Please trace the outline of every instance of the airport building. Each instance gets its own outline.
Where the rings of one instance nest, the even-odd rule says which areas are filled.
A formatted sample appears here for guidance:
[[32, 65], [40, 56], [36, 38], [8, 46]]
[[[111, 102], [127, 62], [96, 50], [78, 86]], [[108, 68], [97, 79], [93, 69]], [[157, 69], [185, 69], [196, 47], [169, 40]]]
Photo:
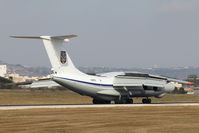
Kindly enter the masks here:
[[7, 66], [5, 65], [0, 65], [0, 75], [1, 77], [5, 77], [7, 73]]
[[14, 82], [16, 83], [21, 82], [32, 81], [44, 78], [47, 78], [45, 77], [34, 77], [22, 76], [16, 73], [12, 73], [14, 74], [7, 74], [7, 78], [11, 78], [13, 81]]

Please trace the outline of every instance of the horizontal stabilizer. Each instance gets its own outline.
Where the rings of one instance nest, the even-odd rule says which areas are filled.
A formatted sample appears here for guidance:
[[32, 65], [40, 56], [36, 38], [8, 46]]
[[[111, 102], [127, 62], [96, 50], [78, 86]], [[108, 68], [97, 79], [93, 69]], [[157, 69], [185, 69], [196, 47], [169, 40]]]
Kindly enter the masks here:
[[46, 88], [44, 87], [49, 88], [56, 87], [60, 87], [60, 85], [53, 81], [49, 79], [44, 79], [42, 80], [34, 81], [33, 83], [28, 86], [31, 88]]
[[19, 38], [32, 39], [44, 39], [48, 40], [55, 39], [60, 40], [69, 39], [75, 37], [77, 37], [77, 35], [71, 34], [72, 35], [58, 36], [11, 36], [9, 37], [15, 38]]

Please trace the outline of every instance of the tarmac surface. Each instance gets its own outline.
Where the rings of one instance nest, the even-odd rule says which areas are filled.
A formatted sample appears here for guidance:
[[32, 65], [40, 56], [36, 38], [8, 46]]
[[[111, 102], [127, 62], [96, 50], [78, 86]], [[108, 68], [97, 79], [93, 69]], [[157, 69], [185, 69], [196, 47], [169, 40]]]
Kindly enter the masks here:
[[104, 108], [121, 107], [150, 107], [167, 106], [199, 106], [199, 103], [153, 103], [151, 104], [44, 104], [28, 105], [0, 105], [0, 110], [15, 110], [32, 109], [45, 109], [50, 108], [48, 109], [63, 108]]

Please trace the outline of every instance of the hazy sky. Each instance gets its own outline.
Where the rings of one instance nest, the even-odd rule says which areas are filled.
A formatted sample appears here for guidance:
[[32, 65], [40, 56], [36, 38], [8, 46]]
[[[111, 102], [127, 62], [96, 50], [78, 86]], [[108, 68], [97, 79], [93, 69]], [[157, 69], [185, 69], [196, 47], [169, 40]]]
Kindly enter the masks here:
[[69, 53], [75, 65], [80, 66], [89, 66], [122, 67], [126, 68], [139, 67], [151, 67], [155, 65], [162, 67], [187, 66], [195, 66], [199, 67], [199, 1], [197, 0], [15, 0], [0, 0], [0, 60], [14, 64], [22, 64], [28, 66], [50, 66], [48, 58], [41, 40], [33, 40], [13, 39], [8, 37], [11, 35], [55, 35], [76, 34], [79, 36], [71, 40], [67, 47]]

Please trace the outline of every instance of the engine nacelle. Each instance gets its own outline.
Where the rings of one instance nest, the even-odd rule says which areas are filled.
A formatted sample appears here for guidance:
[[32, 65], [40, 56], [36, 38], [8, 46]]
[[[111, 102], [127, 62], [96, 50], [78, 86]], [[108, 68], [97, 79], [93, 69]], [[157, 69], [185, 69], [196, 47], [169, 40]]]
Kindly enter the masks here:
[[165, 84], [164, 87], [164, 91], [167, 92], [172, 92], [175, 88], [175, 86], [173, 84], [169, 83], [167, 84]]
[[161, 87], [151, 86], [147, 86], [143, 85], [143, 87], [145, 91], [148, 90], [152, 90], [156, 92], [157, 91], [161, 91], [165, 88]]
[[159, 87], [153, 87], [153, 90], [156, 91], [161, 91], [165, 88]]

